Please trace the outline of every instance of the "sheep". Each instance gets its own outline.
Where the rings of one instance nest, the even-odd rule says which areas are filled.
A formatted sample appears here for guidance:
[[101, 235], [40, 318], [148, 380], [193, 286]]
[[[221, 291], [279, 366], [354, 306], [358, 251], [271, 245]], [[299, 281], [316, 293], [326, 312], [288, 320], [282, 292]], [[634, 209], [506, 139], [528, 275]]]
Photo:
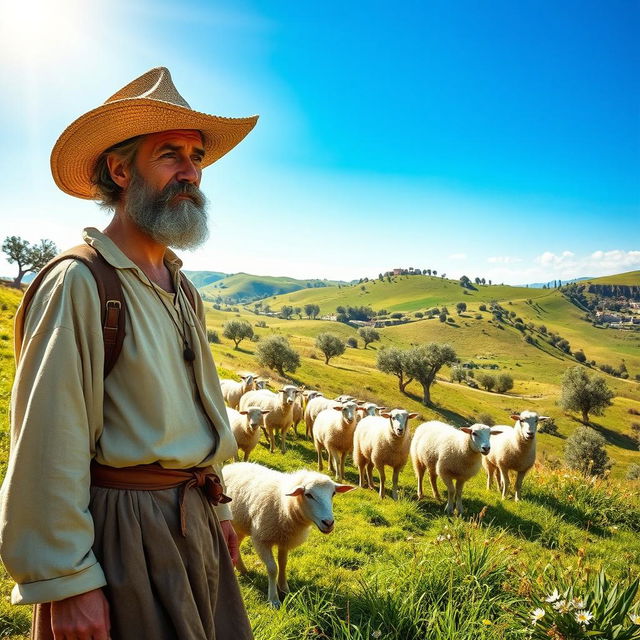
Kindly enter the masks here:
[[258, 390], [266, 389], [267, 387], [267, 381], [263, 379], [256, 379], [255, 382], [255, 389]]
[[344, 479], [344, 470], [346, 455], [353, 451], [353, 435], [357, 423], [356, 416], [357, 406], [354, 401], [344, 402], [342, 407], [337, 406], [321, 411], [316, 418], [313, 425], [313, 431], [314, 445], [317, 452], [318, 464], [318, 470], [322, 472], [322, 452], [323, 448], [327, 450], [330, 469], [334, 471], [336, 479], [341, 483]]
[[296, 437], [298, 436], [297, 427], [299, 423], [302, 419], [304, 414], [304, 398], [301, 394], [297, 394], [293, 405], [292, 414], [292, 427]]
[[247, 374], [245, 375], [241, 375], [241, 381], [236, 381], [228, 379], [221, 379], [220, 383], [225, 404], [229, 407], [237, 410], [239, 405], [240, 398], [247, 392], [254, 389], [256, 380], [255, 376], [251, 374]]
[[487, 489], [491, 489], [494, 473], [498, 480], [498, 485], [502, 492], [502, 499], [505, 499], [509, 490], [509, 470], [517, 472], [514, 493], [514, 500], [519, 502], [523, 480], [526, 474], [535, 463], [536, 453], [536, 432], [538, 423], [548, 419], [548, 416], [539, 416], [535, 411], [523, 411], [519, 414], [512, 414], [511, 418], [515, 420], [515, 426], [499, 425], [502, 433], [491, 441], [491, 452], [481, 461], [487, 474]]
[[354, 401], [356, 400], [354, 396], [348, 395], [346, 394], [342, 394], [335, 398], [335, 402], [342, 403], [350, 401]]
[[241, 397], [239, 405], [240, 410], [245, 410], [249, 407], [258, 407], [269, 411], [264, 417], [264, 422], [270, 446], [270, 452], [275, 452], [275, 440], [274, 431], [278, 430], [280, 434], [280, 443], [281, 453], [285, 452], [286, 431], [290, 428], [292, 421], [293, 404], [298, 393], [297, 387], [290, 385], [286, 385], [276, 394], [268, 390], [252, 390]]
[[405, 410], [399, 409], [394, 409], [379, 416], [366, 416], [358, 422], [354, 433], [353, 446], [353, 460], [359, 471], [359, 485], [375, 489], [372, 479], [372, 472], [374, 465], [378, 471], [380, 477], [379, 498], [385, 498], [385, 465], [393, 468], [392, 484], [392, 497], [395, 501], [398, 496], [398, 480], [399, 474], [405, 465], [409, 456], [410, 435], [408, 425], [408, 420], [417, 417], [418, 413], [409, 413]]
[[374, 403], [370, 402], [365, 402], [358, 405], [358, 421], [364, 417], [369, 416], [379, 416], [382, 412], [387, 411], [387, 407], [383, 407], [379, 406]]
[[[228, 407], [226, 409], [232, 431], [239, 449], [244, 452], [244, 461], [248, 460], [249, 455], [258, 443], [260, 433], [259, 428], [264, 424], [264, 416], [269, 412], [267, 410], [252, 406], [242, 411], [238, 411]], [[237, 451], [235, 455], [235, 460], [239, 462], [239, 454]]]
[[[327, 534], [333, 530], [335, 523], [332, 508], [332, 499], [335, 494], [349, 492], [356, 487], [336, 483], [324, 474], [302, 469], [293, 473], [282, 473], [254, 463], [241, 462], [228, 465], [223, 468], [226, 492], [232, 499], [232, 522], [240, 543], [246, 537], [250, 535], [255, 551], [266, 566], [268, 577], [268, 601], [274, 607], [280, 607], [279, 591], [286, 594], [289, 590], [286, 577], [288, 551], [304, 543], [308, 535], [311, 525], [315, 524], [322, 533]], [[241, 573], [246, 573], [246, 567], [240, 555], [236, 566]], [[278, 547], [278, 571], [272, 550], [274, 545]]]
[[307, 405], [304, 412], [304, 416], [306, 427], [306, 435], [310, 440], [312, 437], [313, 424], [315, 419], [320, 412], [325, 409], [332, 408], [339, 405], [336, 401], [326, 398], [322, 395], [318, 395], [308, 401]]
[[[482, 456], [490, 452], [490, 435], [501, 433], [500, 429], [493, 429], [485, 425], [479, 424], [458, 429], [445, 423], [437, 421], [422, 423], [416, 430], [410, 449], [411, 460], [417, 479], [419, 501], [423, 496], [422, 484], [425, 470], [428, 471], [434, 497], [440, 502], [441, 498], [437, 486], [437, 476], [441, 477], [447, 487], [447, 503], [444, 511], [451, 516], [454, 512], [454, 501], [459, 515], [463, 513], [461, 496], [464, 484], [479, 471]], [[454, 480], [456, 484], [454, 491]]]

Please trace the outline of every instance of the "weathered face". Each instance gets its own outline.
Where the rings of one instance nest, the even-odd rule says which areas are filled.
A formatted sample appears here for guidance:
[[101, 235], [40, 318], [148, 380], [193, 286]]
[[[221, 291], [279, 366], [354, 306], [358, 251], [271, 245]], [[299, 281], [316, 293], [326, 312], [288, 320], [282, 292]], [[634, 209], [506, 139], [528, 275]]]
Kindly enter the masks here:
[[283, 395], [284, 403], [291, 405], [295, 400], [298, 390], [295, 386], [291, 385], [286, 385], [280, 390]]
[[333, 530], [335, 524], [332, 506], [333, 497], [338, 493], [343, 493], [354, 489], [355, 487], [348, 485], [339, 485], [326, 476], [314, 473], [312, 477], [306, 482], [289, 490], [286, 494], [299, 501], [301, 510], [306, 519], [314, 523], [321, 532], [327, 534]]
[[392, 432], [399, 437], [403, 436], [408, 428], [408, 420], [417, 416], [417, 413], [409, 413], [405, 410], [399, 409], [394, 409], [389, 412], [380, 414], [385, 418], [389, 419]]

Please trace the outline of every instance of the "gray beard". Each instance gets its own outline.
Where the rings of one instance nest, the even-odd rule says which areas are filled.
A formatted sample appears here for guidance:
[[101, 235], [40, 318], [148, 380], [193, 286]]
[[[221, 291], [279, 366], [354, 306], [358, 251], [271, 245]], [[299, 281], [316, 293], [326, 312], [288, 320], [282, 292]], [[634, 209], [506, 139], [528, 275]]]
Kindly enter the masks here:
[[[125, 195], [124, 212], [134, 222], [138, 228], [161, 245], [185, 250], [194, 249], [202, 245], [208, 239], [207, 212], [207, 199], [197, 186], [189, 183], [170, 183], [160, 191], [153, 190], [135, 170]], [[190, 198], [184, 198], [174, 201], [175, 196], [182, 193], [188, 194]]]

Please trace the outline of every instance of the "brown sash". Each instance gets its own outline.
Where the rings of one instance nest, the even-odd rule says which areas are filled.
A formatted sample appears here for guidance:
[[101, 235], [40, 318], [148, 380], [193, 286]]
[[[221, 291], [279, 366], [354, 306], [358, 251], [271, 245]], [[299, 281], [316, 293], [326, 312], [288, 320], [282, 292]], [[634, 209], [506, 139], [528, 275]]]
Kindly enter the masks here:
[[186, 519], [186, 509], [184, 503], [186, 491], [193, 488], [201, 488], [210, 503], [214, 505], [229, 503], [231, 499], [223, 493], [223, 487], [219, 477], [214, 473], [212, 467], [194, 467], [187, 469], [164, 469], [158, 463], [118, 468], [102, 465], [93, 460], [91, 464], [91, 482], [93, 486], [116, 489], [152, 491], [180, 487], [180, 512], [181, 532], [183, 536], [187, 536]]

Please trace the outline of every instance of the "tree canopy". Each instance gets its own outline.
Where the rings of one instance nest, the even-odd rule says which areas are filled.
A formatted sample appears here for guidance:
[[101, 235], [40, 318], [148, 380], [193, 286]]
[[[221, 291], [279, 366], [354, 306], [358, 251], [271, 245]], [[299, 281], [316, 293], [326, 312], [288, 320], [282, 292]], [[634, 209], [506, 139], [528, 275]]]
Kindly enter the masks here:
[[559, 404], [564, 410], [580, 412], [584, 423], [589, 423], [589, 414], [602, 415], [605, 408], [611, 405], [611, 400], [614, 396], [613, 392], [608, 386], [603, 376], [590, 375], [583, 366], [577, 365], [566, 370], [562, 380], [561, 394]]
[[361, 327], [358, 332], [364, 343], [365, 350], [369, 344], [376, 341], [380, 341], [380, 335], [378, 331], [370, 327]]
[[343, 354], [346, 348], [345, 342], [336, 335], [329, 333], [321, 333], [316, 336], [315, 346], [322, 351], [325, 357], [325, 364], [328, 364], [330, 359], [333, 357], [338, 356]]
[[254, 334], [253, 329], [250, 323], [244, 320], [233, 319], [227, 322], [223, 325], [223, 336], [234, 341], [235, 345], [234, 349], [237, 349], [240, 342], [246, 338], [251, 339]]
[[272, 335], [264, 338], [259, 342], [256, 351], [256, 355], [259, 365], [267, 367], [276, 370], [281, 376], [285, 376], [285, 371], [295, 372], [300, 365], [300, 358], [298, 354], [290, 345], [288, 341], [284, 336]]
[[28, 241], [16, 236], [12, 236], [5, 238], [2, 246], [2, 250], [7, 256], [7, 260], [11, 265], [15, 262], [18, 266], [18, 274], [14, 280], [13, 286], [19, 289], [23, 276], [30, 272], [37, 272], [45, 266], [51, 259], [57, 255], [58, 250], [54, 242], [47, 239], [43, 239], [37, 244], [31, 245]]
[[410, 349], [407, 353], [405, 364], [407, 374], [420, 383], [423, 389], [423, 404], [431, 406], [430, 389], [439, 370], [445, 365], [450, 365], [456, 362], [457, 356], [450, 344], [429, 343]]

